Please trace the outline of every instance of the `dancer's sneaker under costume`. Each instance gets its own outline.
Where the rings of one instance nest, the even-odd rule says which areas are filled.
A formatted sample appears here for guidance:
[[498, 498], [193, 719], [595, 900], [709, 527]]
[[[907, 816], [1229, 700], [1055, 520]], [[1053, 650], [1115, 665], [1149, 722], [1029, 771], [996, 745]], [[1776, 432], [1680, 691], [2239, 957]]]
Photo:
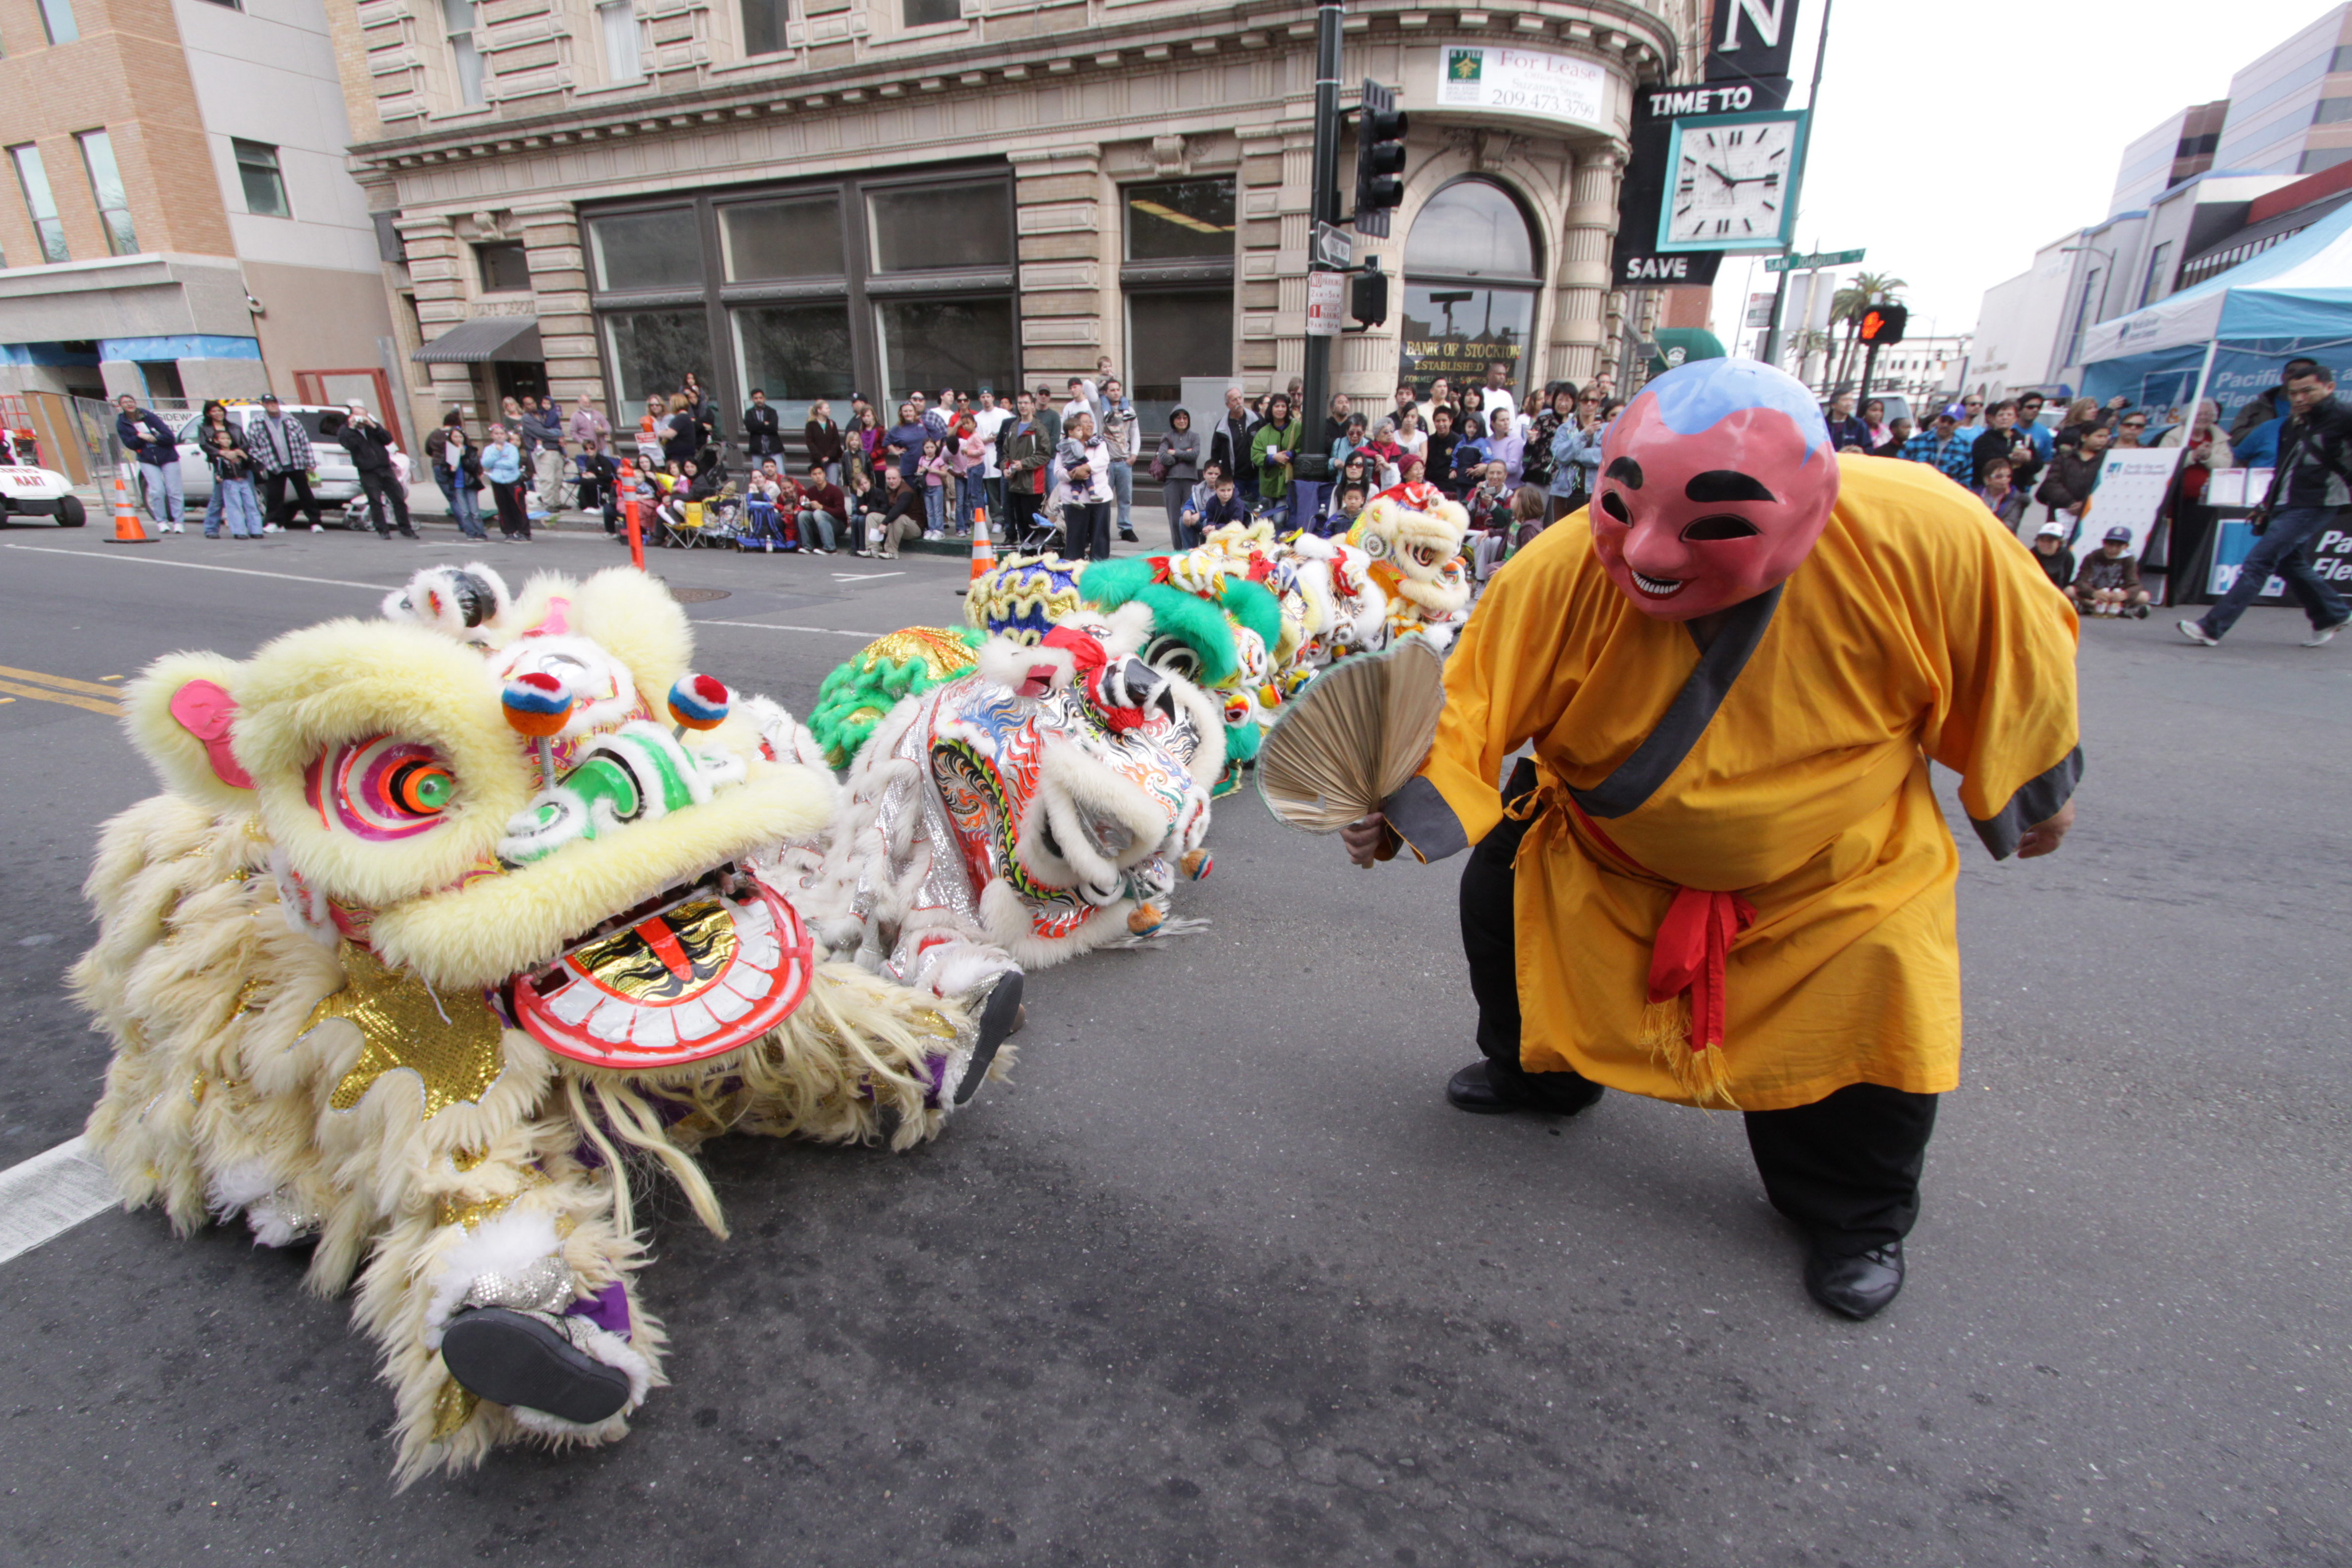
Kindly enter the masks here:
[[[1958, 856], [1929, 784], [1931, 761], [1959, 773], [1959, 802], [1993, 856], [2048, 853], [2068, 827], [2079, 773], [2073, 614], [2022, 548], [1958, 486], [1919, 464], [1834, 455], [1811, 395], [1791, 377], [1751, 361], [1685, 364], [1652, 383], [1610, 427], [1591, 512], [1548, 530], [1495, 576], [1448, 664], [1446, 710], [1423, 772], [1346, 837], [1361, 861], [1404, 845], [1429, 860], [1475, 846], [1462, 882], [1462, 920], [1486, 1060], [1456, 1075], [1448, 1096], [1463, 1109], [1579, 1110], [1606, 1089], [1742, 1110], [1769, 1197], [1813, 1237], [1806, 1285], [1826, 1307], [1865, 1317], [1895, 1294], [1937, 1095], [1957, 1087], [1961, 1030], [1954, 890]], [[1531, 742], [1507, 789], [1496, 789], [1507, 759]]]

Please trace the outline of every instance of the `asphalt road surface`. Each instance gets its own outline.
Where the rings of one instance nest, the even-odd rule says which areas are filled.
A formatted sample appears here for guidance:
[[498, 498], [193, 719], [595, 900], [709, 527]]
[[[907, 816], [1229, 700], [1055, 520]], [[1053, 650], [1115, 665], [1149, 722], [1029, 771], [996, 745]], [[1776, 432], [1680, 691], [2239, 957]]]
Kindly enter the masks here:
[[[621, 1446], [584, 1455], [507, 1450], [470, 1476], [390, 1490], [389, 1404], [345, 1310], [299, 1290], [299, 1264], [223, 1230], [176, 1242], [155, 1215], [106, 1212], [0, 1268], [0, 1562], [142, 1563], [1139, 1563], [2312, 1564], [2352, 1563], [2346, 1184], [2352, 1007], [2352, 647], [2298, 649], [2299, 617], [2260, 610], [2217, 651], [2179, 644], [2164, 619], [2084, 627], [2085, 777], [2075, 831], [2056, 858], [1994, 866], [1963, 830], [1966, 1084], [1943, 1103], [1905, 1296], [1869, 1325], [1833, 1321], [1801, 1294], [1800, 1241], [1762, 1201], [1738, 1121], [1613, 1096], [1575, 1121], [1462, 1116], [1440, 1098], [1444, 1076], [1475, 1054], [1453, 911], [1457, 866], [1350, 870], [1336, 844], [1278, 828], [1250, 795], [1219, 804], [1213, 877], [1179, 900], [1213, 926], [1163, 952], [1106, 953], [1033, 976], [1016, 1077], [911, 1155], [728, 1139], [709, 1152], [735, 1239], [719, 1244], [668, 1202], [643, 1290], [673, 1333], [670, 1376]], [[246, 652], [285, 628], [372, 605], [417, 564], [467, 557], [584, 572], [620, 553], [578, 532], [463, 552], [445, 528], [421, 546], [340, 534], [111, 547], [92, 529], [0, 534], [0, 683], [20, 694], [24, 670], [106, 688], [181, 647]], [[0, 704], [7, 901], [0, 921], [0, 1167], [69, 1139], [96, 1092], [106, 1054], [59, 988], [89, 930], [77, 893], [99, 823], [152, 787], [111, 721], [53, 683]], [[956, 617], [961, 563], [662, 553], [657, 572], [731, 595], [693, 605], [704, 668], [802, 709], [861, 635]]]

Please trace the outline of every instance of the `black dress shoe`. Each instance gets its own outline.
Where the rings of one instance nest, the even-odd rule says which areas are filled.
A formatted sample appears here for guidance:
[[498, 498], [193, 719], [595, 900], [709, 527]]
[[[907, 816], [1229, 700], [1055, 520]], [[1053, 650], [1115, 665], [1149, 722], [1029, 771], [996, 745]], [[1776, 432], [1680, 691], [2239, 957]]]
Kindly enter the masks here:
[[1859, 1255], [1834, 1255], [1816, 1249], [1807, 1262], [1803, 1280], [1810, 1296], [1827, 1309], [1856, 1321], [1867, 1320], [1889, 1304], [1902, 1289], [1905, 1264], [1900, 1240]]
[[[1592, 1104], [1601, 1094], [1601, 1086], [1572, 1075], [1516, 1075], [1499, 1081], [1490, 1071], [1490, 1062], [1482, 1059], [1457, 1071], [1448, 1081], [1445, 1097], [1454, 1107], [1477, 1114], [1498, 1114], [1524, 1110], [1559, 1115], [1573, 1115]], [[1561, 1090], [1541, 1081], [1544, 1077], [1573, 1077], [1573, 1086]]]
[[467, 1390], [495, 1404], [522, 1406], [584, 1426], [599, 1424], [625, 1406], [632, 1391], [628, 1374], [582, 1352], [546, 1315], [492, 1307], [459, 1310], [449, 1321], [443, 1337], [442, 1355], [449, 1375]]

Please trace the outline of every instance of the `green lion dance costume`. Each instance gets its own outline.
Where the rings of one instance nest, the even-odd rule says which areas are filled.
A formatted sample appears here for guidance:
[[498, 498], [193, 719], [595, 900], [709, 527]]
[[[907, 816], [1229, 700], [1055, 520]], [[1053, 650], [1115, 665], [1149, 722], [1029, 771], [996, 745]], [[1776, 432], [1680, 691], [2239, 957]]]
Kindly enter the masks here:
[[106, 826], [88, 888], [101, 930], [72, 980], [116, 1049], [89, 1132], [130, 1206], [160, 1204], [178, 1231], [241, 1215], [265, 1245], [313, 1240], [309, 1283], [323, 1294], [358, 1281], [356, 1321], [375, 1343], [394, 1397], [399, 1479], [475, 1463], [501, 1442], [608, 1443], [661, 1378], [662, 1330], [634, 1299], [644, 1244], [632, 1215], [631, 1172], [661, 1166], [714, 1232], [724, 1226], [694, 1149], [725, 1131], [909, 1145], [933, 1134], [989, 1069], [997, 1042], [975, 1021], [989, 995], [943, 999], [814, 955], [807, 927], [759, 860], [784, 840], [824, 834], [838, 793], [811, 736], [777, 708], [689, 674], [689, 626], [661, 586], [632, 570], [533, 580], [517, 598], [484, 566], [424, 573], [374, 620], [341, 619], [285, 635], [246, 661], [194, 652], [159, 659], [126, 694], [129, 732], [165, 786]]

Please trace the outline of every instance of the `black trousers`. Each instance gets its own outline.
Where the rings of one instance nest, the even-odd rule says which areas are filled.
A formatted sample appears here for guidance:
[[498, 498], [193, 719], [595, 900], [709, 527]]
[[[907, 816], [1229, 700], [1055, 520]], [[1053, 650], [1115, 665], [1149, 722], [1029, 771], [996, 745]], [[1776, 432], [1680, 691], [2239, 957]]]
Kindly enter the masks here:
[[1112, 502], [1066, 503], [1063, 513], [1066, 528], [1065, 552], [1070, 559], [1105, 560], [1110, 557], [1111, 531], [1115, 508]]
[[[1806, 1229], [1819, 1248], [1838, 1255], [1856, 1255], [1902, 1239], [1916, 1222], [1925, 1152], [1934, 1126], [1937, 1097], [1856, 1083], [1806, 1107], [1744, 1113], [1752, 1154], [1773, 1207]], [[1517, 986], [1513, 860], [1530, 824], [1506, 820], [1471, 850], [1460, 887], [1460, 920], [1474, 996], [1478, 1005], [1477, 1043], [1487, 1060], [1490, 1081], [1517, 1089], [1523, 1096], [1569, 1114], [1599, 1098], [1601, 1088], [1571, 1070], [1530, 1072], [1520, 1066], [1521, 1010]], [[1533, 763], [1522, 759], [1505, 790], [1507, 802], [1533, 791]]]
[[381, 535], [390, 534], [395, 522], [400, 532], [413, 536], [414, 532], [404, 492], [395, 476], [388, 471], [360, 469], [358, 478], [368, 502], [376, 531]]
[[283, 528], [289, 524], [298, 508], [305, 512], [313, 528], [321, 524], [321, 507], [310, 489], [307, 471], [291, 470], [268, 474], [264, 479], [264, 513], [266, 521]]

